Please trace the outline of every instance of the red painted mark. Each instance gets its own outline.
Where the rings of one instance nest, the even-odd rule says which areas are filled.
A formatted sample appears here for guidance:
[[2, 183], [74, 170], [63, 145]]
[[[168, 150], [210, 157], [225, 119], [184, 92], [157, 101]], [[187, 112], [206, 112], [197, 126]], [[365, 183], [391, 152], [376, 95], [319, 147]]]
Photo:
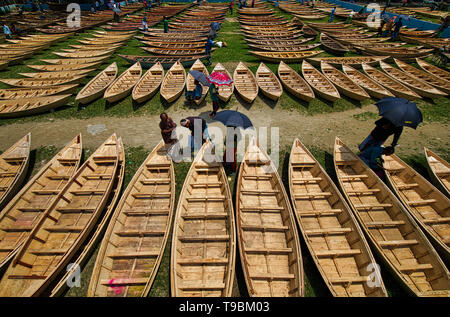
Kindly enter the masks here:
[[108, 283], [109, 286], [110, 284], [110, 287], [114, 290], [114, 294], [118, 295], [119, 294], [122, 292], [123, 286], [113, 286], [114, 284], [115, 279], [111, 279]]

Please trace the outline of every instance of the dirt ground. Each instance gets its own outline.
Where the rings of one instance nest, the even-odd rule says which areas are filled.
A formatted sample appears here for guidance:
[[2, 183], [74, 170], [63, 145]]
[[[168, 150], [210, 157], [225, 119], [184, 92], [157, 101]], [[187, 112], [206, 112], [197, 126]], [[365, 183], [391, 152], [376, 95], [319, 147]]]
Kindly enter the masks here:
[[[43, 122], [33, 122], [0, 126], [0, 150], [4, 151], [27, 132], [32, 132], [32, 149], [52, 145], [60, 149], [77, 134], [81, 132], [83, 136], [83, 146], [87, 148], [96, 149], [113, 131], [123, 138], [125, 146], [142, 146], [147, 149], [152, 149], [161, 138], [159, 127], [159, 115], [152, 116], [113, 117], [98, 117], [80, 120], [73, 119], [61, 120], [50, 120]], [[266, 106], [253, 105], [250, 110], [240, 106], [232, 106], [233, 110], [241, 111], [249, 117], [258, 131], [260, 127], [279, 127], [280, 149], [291, 145], [294, 138], [299, 137], [306, 146], [315, 146], [327, 151], [332, 151], [335, 136], [339, 137], [353, 149], [366, 137], [373, 127], [374, 120], [361, 121], [352, 116], [368, 111], [377, 112], [375, 105], [365, 106], [361, 109], [357, 109], [311, 116], [302, 114], [296, 111], [285, 110], [279, 107], [271, 108]], [[422, 154], [424, 145], [431, 148], [450, 148], [449, 128], [447, 123], [426, 123], [420, 125], [417, 130], [406, 128], [402, 135], [396, 152], [401, 155]], [[177, 124], [185, 116], [199, 115], [206, 119], [210, 127], [225, 128], [220, 122], [209, 122], [208, 114], [210, 110], [208, 105], [200, 109], [167, 111]], [[178, 129], [186, 129], [179, 126]]]

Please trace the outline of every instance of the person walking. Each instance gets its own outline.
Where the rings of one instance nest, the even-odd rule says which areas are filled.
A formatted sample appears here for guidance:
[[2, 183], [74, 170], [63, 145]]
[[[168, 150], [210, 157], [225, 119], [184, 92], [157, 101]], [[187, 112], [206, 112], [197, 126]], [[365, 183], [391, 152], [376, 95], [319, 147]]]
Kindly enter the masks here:
[[209, 87], [213, 110], [210, 114], [210, 118], [214, 118], [219, 108], [219, 96], [218, 87], [213, 83], [211, 83]]
[[163, 20], [164, 28], [164, 33], [168, 33], [168, 20], [166, 16], [165, 15]]
[[4, 24], [3, 25], [3, 31], [5, 35], [6, 38], [8, 39], [12, 39], [12, 33], [10, 29], [6, 23]]
[[336, 10], [336, 5], [331, 11], [330, 16], [329, 23], [333, 22], [333, 20], [334, 14]]
[[211, 65], [211, 51], [214, 44], [214, 43], [211, 38], [212, 37], [208, 37], [208, 39], [205, 46], [205, 53], [207, 56], [207, 65]]
[[391, 40], [393, 40], [393, 41], [397, 39], [399, 33], [402, 26], [403, 26], [402, 22], [402, 19], [401, 16], [397, 22], [395, 22], [395, 26], [393, 31]]
[[146, 16], [145, 15], [142, 21], [142, 27], [144, 32], [148, 32], [148, 25], [146, 20]]
[[230, 11], [230, 15], [234, 15], [233, 14], [234, 0], [231, 0], [229, 5]]

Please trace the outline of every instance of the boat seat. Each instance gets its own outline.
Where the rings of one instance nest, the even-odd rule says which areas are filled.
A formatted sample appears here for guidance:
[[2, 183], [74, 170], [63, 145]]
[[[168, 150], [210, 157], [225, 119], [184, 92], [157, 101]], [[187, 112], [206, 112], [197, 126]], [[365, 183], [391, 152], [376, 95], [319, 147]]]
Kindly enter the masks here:
[[171, 166], [171, 164], [167, 163], [147, 163], [146, 165], [147, 169], [169, 169]]
[[243, 230], [256, 231], [260, 231], [267, 232], [265, 231], [279, 232], [283, 232], [289, 230], [289, 227], [287, 226], [267, 225], [258, 225], [242, 224], [241, 227]]
[[392, 207], [392, 204], [387, 204], [387, 203], [385, 204], [354, 204], [354, 207], [357, 209], [369, 209], [369, 210], [377, 208], [377, 209], [382, 208], [388, 208]]
[[59, 194], [61, 190], [33, 190], [31, 191], [33, 194], [40, 195], [55, 195]]
[[225, 258], [192, 258], [194, 259], [189, 258], [185, 259], [181, 258], [182, 259], [177, 259], [177, 263], [183, 265], [206, 265], [223, 264], [225, 265], [229, 263], [231, 259]]
[[379, 241], [378, 244], [383, 248], [397, 247], [406, 246], [410, 246], [415, 245], [419, 243], [417, 240], [393, 240], [389, 241]]
[[281, 213], [279, 212], [283, 210], [286, 208], [279, 206], [246, 206], [240, 208], [242, 212], [250, 212], [269, 213]]
[[141, 216], [164, 215], [168, 215], [170, 211], [169, 209], [161, 209], [153, 210], [145, 208], [141, 209], [142, 208], [133, 208], [135, 209], [124, 210], [123, 213], [127, 216]]
[[184, 291], [189, 291], [189, 290], [193, 291], [198, 290], [218, 290], [226, 288], [224, 283], [217, 283], [211, 284], [213, 283], [196, 284], [194, 282], [190, 282], [186, 281], [185, 284], [180, 285], [179, 288], [180, 289]]
[[227, 213], [217, 212], [211, 213], [213, 212], [201, 213], [195, 213], [189, 212], [191, 213], [185, 213], [180, 216], [184, 219], [202, 219], [206, 220], [211, 219], [224, 219], [228, 218], [229, 215]]
[[211, 188], [215, 187], [213, 188], [221, 187], [222, 183], [220, 182], [198, 182], [200, 183], [195, 183], [191, 184], [191, 187], [196, 188], [207, 188], [207, 187]]
[[313, 216], [328, 216], [340, 214], [340, 213], [344, 211], [341, 209], [331, 209], [327, 210], [314, 210], [304, 211], [298, 212], [298, 215], [302, 217]]
[[[32, 274], [34, 275], [10, 275], [9, 274], [8, 279], [45, 279], [48, 277], [44, 275], [38, 275]], [[25, 266], [23, 262], [19, 261], [18, 263]]]
[[332, 196], [332, 193], [328, 192], [318, 192], [314, 193], [308, 193], [294, 194], [294, 199], [307, 199], [321, 197], [328, 197]]
[[188, 197], [185, 199], [189, 202], [203, 202], [212, 201], [216, 201], [220, 202], [221, 201], [225, 201], [225, 196], [205, 196], [201, 197], [195, 196], [190, 196], [192, 197]]
[[369, 228], [377, 228], [394, 227], [406, 224], [404, 221], [374, 221], [370, 222], [366, 222], [365, 225]]
[[159, 231], [143, 230], [131, 228], [130, 229], [124, 228], [121, 230], [114, 233], [118, 235], [119, 236], [134, 237], [153, 236], [164, 236], [166, 232], [164, 231]]
[[446, 170], [444, 171], [435, 171], [435, 174], [439, 176], [444, 177], [450, 175], [450, 170]]
[[362, 253], [361, 250], [357, 249], [347, 249], [345, 250], [326, 250], [316, 251], [315, 253], [317, 257], [339, 257], [352, 256], [357, 255]]
[[343, 175], [339, 177], [343, 180], [348, 180], [359, 179], [368, 178], [368, 175], [360, 174], [361, 175], [356, 174], [354, 175]]
[[104, 190], [92, 189], [88, 189], [84, 190], [71, 190], [70, 193], [74, 195], [102, 195], [106, 192]]
[[12, 227], [0, 227], [1, 232], [2, 231], [9, 232], [16, 232], [31, 231], [35, 227], [33, 226], [28, 226], [30, 225], [24, 226], [18, 226], [16, 225]]
[[155, 257], [159, 256], [160, 252], [158, 251], [139, 251], [135, 252], [120, 252], [112, 254], [106, 256], [114, 259], [118, 259], [123, 258], [123, 259], [130, 258], [148, 258]]
[[402, 265], [398, 266], [398, 269], [403, 272], [412, 271], [421, 271], [433, 269], [433, 266], [430, 264], [410, 264], [406, 265]]
[[381, 191], [379, 190], [381, 189], [368, 189], [364, 190], [346, 190], [346, 192], [350, 195], [354, 195], [358, 196], [359, 195], [363, 195], [367, 194], [368, 195], [373, 194]]
[[443, 217], [439, 218], [424, 219], [421, 221], [425, 224], [430, 224], [428, 225], [439, 224], [446, 223], [450, 222], [450, 217]]
[[360, 161], [356, 159], [353, 160], [335, 160], [336, 165], [343, 166], [355, 164]]
[[178, 238], [180, 241], [191, 242], [213, 241], [227, 241], [231, 238], [230, 237], [229, 235], [189, 235], [191, 236], [186, 235], [185, 236], [181, 236]]
[[296, 168], [299, 167], [308, 167], [308, 168], [312, 167], [316, 165], [316, 162], [312, 161], [308, 161], [310, 162], [291, 162], [292, 167]]
[[112, 178], [111, 174], [96, 174], [94, 175], [83, 175], [82, 177], [87, 180], [108, 180]]
[[102, 279], [100, 283], [103, 285], [109, 286], [114, 285], [145, 285], [147, 284], [149, 279], [147, 278], [122, 278], [118, 277], [120, 278]]
[[1, 247], [0, 248], [0, 252], [11, 252], [15, 250], [15, 248]]
[[54, 180], [69, 180], [71, 176], [69, 175], [49, 175], [45, 177], [49, 178], [47, 179]]
[[288, 254], [293, 252], [293, 249], [291, 248], [284, 248], [280, 247], [276, 248], [270, 247], [272, 248], [263, 248], [265, 247], [259, 248], [249, 248], [245, 247], [244, 252], [249, 253], [261, 254], [265, 254], [269, 255], [270, 254]]
[[195, 170], [197, 173], [200, 172], [208, 172], [212, 173], [212, 172], [216, 173], [219, 172], [219, 168], [217, 167], [210, 167], [204, 168], [196, 167]]
[[435, 199], [428, 199], [426, 200], [421, 200], [407, 201], [408, 205], [413, 206], [421, 206], [431, 204], [437, 202]]
[[311, 178], [293, 178], [292, 183], [293, 181], [293, 184], [313, 183], [317, 183], [323, 180], [323, 178], [318, 177], [315, 177]]
[[350, 283], [348, 284], [357, 283], [366, 283], [368, 280], [368, 276], [356, 276], [352, 277], [340, 277], [330, 278], [330, 282], [333, 284], [345, 284]]
[[322, 228], [320, 229], [312, 229], [306, 230], [304, 231], [306, 235], [324, 235], [341, 234], [345, 234], [353, 231], [352, 230], [351, 228]]
[[27, 158], [23, 156], [18, 156], [16, 157], [6, 157], [2, 158], [5, 159], [3, 160], [9, 163], [23, 163], [21, 162]]
[[60, 162], [62, 164], [76, 164], [78, 161], [78, 159], [64, 158], [57, 158], [58, 162]]
[[151, 185], [166, 184], [170, 184], [170, 178], [149, 178], [141, 180], [140, 181], [141, 183], [145, 185]]
[[46, 210], [46, 208], [38, 207], [21, 207], [17, 208], [19, 211], [24, 212], [42, 212]]
[[171, 193], [169, 192], [157, 192], [153, 193], [133, 193], [130, 195], [136, 199], [147, 199], [164, 198], [169, 198], [171, 197]]
[[251, 279], [262, 280], [290, 280], [295, 279], [295, 275], [294, 274], [284, 273], [267, 273], [259, 272], [257, 273], [251, 273], [250, 276]]
[[67, 214], [70, 213], [92, 213], [97, 209], [94, 207], [57, 207], [56, 210], [57, 211], [61, 213]]
[[85, 226], [60, 226], [54, 225], [52, 226], [47, 226], [42, 228], [45, 230], [51, 232], [82, 232], [85, 228]]
[[248, 175], [243, 175], [243, 178], [249, 180], [271, 180], [273, 176], [271, 175], [252, 175], [246, 174]]
[[274, 189], [266, 189], [262, 190], [256, 189], [241, 189], [241, 194], [246, 195], [275, 195], [279, 193], [281, 191]]
[[413, 183], [409, 184], [399, 184], [395, 186], [400, 190], [405, 190], [415, 188], [419, 186], [420, 185], [416, 183]]
[[35, 255], [44, 255], [42, 256], [49, 255], [62, 255], [66, 253], [68, 251], [65, 249], [30, 249], [26, 251], [28, 252]]

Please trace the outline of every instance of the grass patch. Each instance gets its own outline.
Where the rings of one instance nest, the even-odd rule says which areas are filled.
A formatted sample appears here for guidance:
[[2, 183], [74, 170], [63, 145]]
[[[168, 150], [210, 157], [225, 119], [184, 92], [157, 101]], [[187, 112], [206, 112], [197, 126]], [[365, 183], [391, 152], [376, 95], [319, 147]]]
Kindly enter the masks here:
[[373, 112], [367, 111], [362, 113], [353, 115], [354, 118], [360, 121], [362, 121], [375, 120], [379, 118], [378, 114]]

